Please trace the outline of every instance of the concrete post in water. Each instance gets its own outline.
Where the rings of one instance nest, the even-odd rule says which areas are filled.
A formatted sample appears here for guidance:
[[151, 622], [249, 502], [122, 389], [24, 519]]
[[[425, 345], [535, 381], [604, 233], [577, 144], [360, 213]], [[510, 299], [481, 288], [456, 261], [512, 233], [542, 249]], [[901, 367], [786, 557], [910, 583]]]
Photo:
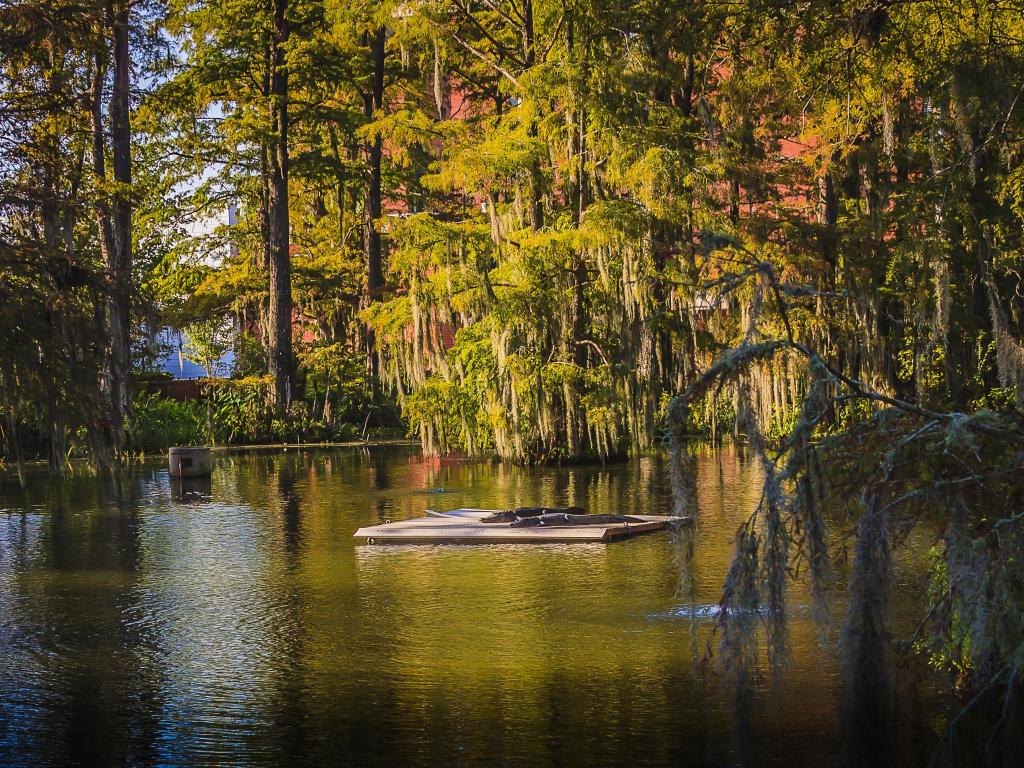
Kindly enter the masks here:
[[172, 477], [188, 478], [209, 476], [212, 470], [211, 448], [205, 447], [170, 447], [168, 451], [169, 473]]

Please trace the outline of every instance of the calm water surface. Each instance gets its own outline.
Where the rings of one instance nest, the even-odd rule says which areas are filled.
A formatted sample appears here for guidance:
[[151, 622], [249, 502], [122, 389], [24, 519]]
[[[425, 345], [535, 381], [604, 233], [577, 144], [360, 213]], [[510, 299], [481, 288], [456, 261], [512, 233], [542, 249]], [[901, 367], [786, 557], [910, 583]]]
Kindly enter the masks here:
[[[409, 447], [218, 455], [212, 482], [195, 490], [173, 486], [162, 462], [139, 469], [121, 497], [90, 478], [74, 478], [57, 487], [43, 473], [32, 474], [24, 491], [7, 475], [0, 483], [0, 766], [100, 765], [603, 766], [721, 765], [730, 758], [730, 695], [722, 679], [694, 671], [691, 628], [695, 623], [699, 657], [713, 644], [713, 612], [731, 553], [733, 532], [755, 504], [761, 488], [753, 464], [729, 451], [699, 457], [702, 520], [694, 570], [696, 599], [681, 601], [671, 539], [662, 533], [611, 545], [357, 547], [351, 535], [361, 525], [421, 515], [424, 509], [577, 503], [594, 512], [668, 513], [669, 497], [664, 460], [652, 457], [610, 467], [528, 468], [424, 458]], [[834, 762], [838, 675], [833, 646], [821, 642], [808, 614], [806, 593], [798, 583], [791, 592], [793, 664], [779, 690], [760, 690], [754, 740], [766, 765], [813, 766]], [[923, 570], [913, 561], [901, 570], [901, 595], [911, 602], [923, 583]]]

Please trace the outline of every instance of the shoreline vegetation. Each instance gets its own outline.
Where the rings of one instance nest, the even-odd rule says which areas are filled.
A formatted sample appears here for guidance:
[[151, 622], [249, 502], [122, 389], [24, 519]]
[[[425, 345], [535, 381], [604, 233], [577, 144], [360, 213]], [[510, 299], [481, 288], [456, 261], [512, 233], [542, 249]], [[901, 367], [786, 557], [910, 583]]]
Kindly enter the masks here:
[[[374, 448], [400, 446], [411, 447], [420, 445], [417, 440], [405, 438], [394, 438], [390, 439], [375, 439], [325, 442], [263, 443], [206, 446], [214, 453], [244, 453], [248, 452], [306, 450], [341, 448]], [[145, 461], [161, 457], [167, 458], [166, 448], [163, 452], [152, 453], [140, 452], [131, 457], [130, 462]], [[24, 462], [25, 467], [43, 467], [46, 463], [46, 459], [36, 459]], [[0, 472], [16, 472], [16, 467], [6, 463], [0, 463]], [[88, 458], [83, 457], [71, 460], [80, 465], [88, 465]]]
[[[936, 747], [937, 760], [996, 766], [1018, 763], [1024, 743], [1024, 233], [1024, 0], [903, 2], [895, 0], [717, 1], [422, 0], [369, 4], [332, 0], [11, 0], [0, 8], [0, 451], [15, 467], [38, 455], [60, 476], [71, 457], [86, 457], [98, 476], [119, 479], [133, 454], [174, 444], [319, 441], [410, 434], [428, 455], [492, 455], [524, 465], [606, 460], [668, 444], [675, 513], [695, 518], [694, 529], [678, 536], [681, 594], [688, 592], [702, 506], [684, 436], [743, 434], [764, 475], [763, 494], [737, 535], [713, 654], [736, 688], [736, 762], [753, 765], [746, 735], [754, 686], [783, 676], [787, 658], [786, 594], [794, 577], [809, 578], [821, 627], [840, 624], [844, 672], [842, 761], [847, 765], [899, 765], [892, 678], [903, 652], [925, 654], [960, 698]], [[919, 630], [894, 638], [887, 614], [897, 550], [917, 531], [928, 529], [936, 552]], [[213, 373], [182, 403], [145, 389], [176, 354]], [[850, 564], [846, 603], [836, 600], [836, 572]]]
[[[420, 440], [409, 437], [374, 437], [364, 440], [360, 439], [329, 441], [218, 444], [204, 445], [214, 453], [285, 452], [293, 450], [345, 449], [352, 448], [422, 447]], [[608, 457], [585, 456], [569, 461], [554, 462], [545, 465], [525, 464], [520, 466], [545, 466], [552, 467], [593, 466], [624, 463], [646, 456], [655, 455], [668, 456], [670, 448], [666, 445], [656, 445], [642, 452]], [[729, 436], [720, 436], [716, 442], [706, 436], [694, 434], [685, 439], [689, 450], [717, 449], [725, 445], [734, 444], [739, 447], [748, 447], [746, 441]], [[456, 452], [437, 457], [443, 461], [494, 462], [506, 461], [497, 452], [470, 454]], [[138, 451], [124, 458], [126, 467], [134, 463], [166, 456], [170, 445], [162, 450], [152, 451]], [[45, 458], [23, 460], [24, 468], [42, 468], [48, 464]], [[69, 466], [89, 467], [88, 457], [82, 456], [69, 459]], [[17, 473], [16, 464], [0, 460], [0, 472]]]

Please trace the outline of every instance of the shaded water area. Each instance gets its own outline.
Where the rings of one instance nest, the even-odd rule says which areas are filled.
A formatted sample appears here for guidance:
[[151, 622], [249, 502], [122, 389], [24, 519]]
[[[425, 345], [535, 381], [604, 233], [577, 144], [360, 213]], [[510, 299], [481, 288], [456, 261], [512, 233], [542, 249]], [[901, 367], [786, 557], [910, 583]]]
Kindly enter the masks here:
[[[720, 765], [729, 761], [731, 695], [724, 680], [694, 668], [691, 629], [695, 627], [699, 657], [714, 644], [714, 613], [736, 532], [761, 493], [754, 464], [729, 449], [697, 458], [702, 516], [689, 603], [680, 598], [672, 538], [660, 533], [610, 545], [356, 546], [351, 535], [358, 526], [461, 506], [579, 504], [594, 512], [668, 514], [670, 503], [665, 459], [653, 456], [610, 467], [537, 468], [427, 459], [410, 447], [220, 454], [210, 484], [181, 489], [158, 461], [137, 469], [121, 497], [89, 477], [54, 485], [43, 472], [30, 475], [25, 490], [5, 475], [0, 498], [0, 766], [72, 764], [146, 765], [559, 766]], [[791, 591], [793, 663], [778, 689], [759, 688], [753, 743], [765, 765], [816, 766], [835, 762], [839, 680], [834, 643], [821, 643], [799, 581]], [[902, 733], [915, 762], [938, 736], [933, 697], [917, 690]], [[907, 623], [925, 583], [924, 557], [913, 549], [900, 563], [897, 609]]]

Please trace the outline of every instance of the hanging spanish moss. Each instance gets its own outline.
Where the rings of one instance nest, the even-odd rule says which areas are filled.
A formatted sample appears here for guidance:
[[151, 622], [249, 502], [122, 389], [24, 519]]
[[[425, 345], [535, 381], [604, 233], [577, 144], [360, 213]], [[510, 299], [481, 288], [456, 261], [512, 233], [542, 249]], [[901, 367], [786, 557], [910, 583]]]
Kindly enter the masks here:
[[993, 282], [989, 277], [986, 282], [991, 320], [996, 344], [996, 357], [1000, 381], [1006, 387], [1013, 387], [1018, 408], [1024, 408], [1024, 348], [1010, 333], [1006, 317]]
[[[673, 376], [675, 355], [658, 358], [650, 325], [650, 251], [620, 238], [582, 249], [568, 246], [564, 237], [533, 235], [530, 246], [505, 244], [505, 233], [522, 226], [516, 204], [490, 215], [488, 227], [447, 224], [414, 216], [393, 233], [402, 247], [395, 259], [406, 270], [407, 294], [372, 309], [367, 315], [381, 344], [381, 368], [428, 452], [496, 450], [500, 456], [522, 462], [593, 457], [604, 460], [621, 454], [629, 447], [642, 451], [654, 446], [662, 397]], [[582, 300], [574, 272], [566, 265], [582, 256], [598, 266], [599, 277]], [[599, 316], [591, 316], [588, 336], [580, 336], [579, 313], [598, 304], [603, 308]], [[546, 280], [554, 295], [530, 293], [529, 285]], [[605, 339], [631, 337], [635, 343], [614, 349]], [[504, 286], [502, 275], [514, 275], [521, 289]], [[508, 253], [503, 267], [494, 268], [501, 253]]]

